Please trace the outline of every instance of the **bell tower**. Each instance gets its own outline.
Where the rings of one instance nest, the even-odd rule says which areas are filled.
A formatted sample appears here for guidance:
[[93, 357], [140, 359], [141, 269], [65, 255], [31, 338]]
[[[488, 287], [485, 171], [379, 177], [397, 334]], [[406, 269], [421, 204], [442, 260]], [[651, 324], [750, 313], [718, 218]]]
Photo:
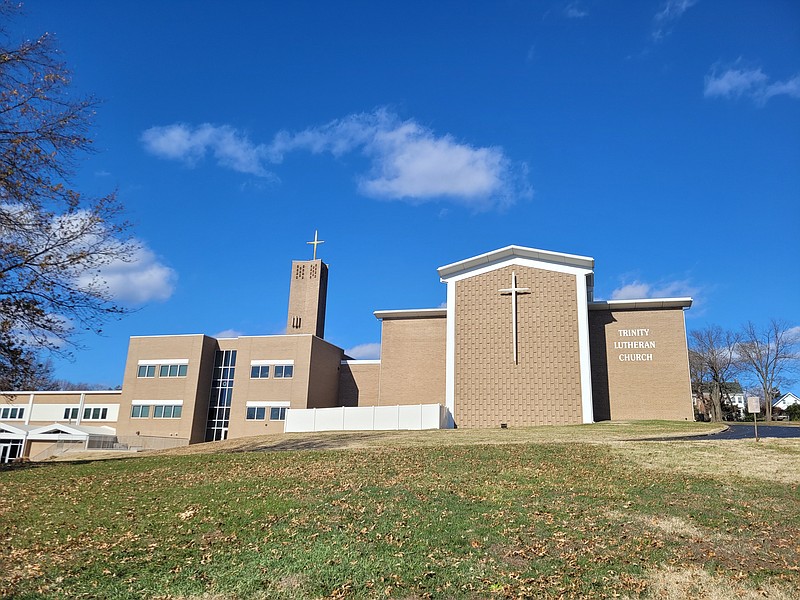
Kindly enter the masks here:
[[317, 246], [325, 241], [318, 240], [318, 234], [315, 230], [315, 240], [308, 243], [314, 246], [313, 259], [309, 261], [293, 261], [290, 288], [286, 334], [312, 334], [324, 338], [324, 330], [326, 307], [328, 267], [324, 262], [316, 258]]

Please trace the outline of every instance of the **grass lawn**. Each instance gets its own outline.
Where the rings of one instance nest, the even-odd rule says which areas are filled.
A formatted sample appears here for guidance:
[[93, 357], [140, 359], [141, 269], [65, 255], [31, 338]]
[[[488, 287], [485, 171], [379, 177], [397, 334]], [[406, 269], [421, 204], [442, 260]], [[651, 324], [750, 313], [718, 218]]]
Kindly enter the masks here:
[[800, 598], [800, 441], [625, 441], [711, 429], [707, 424], [655, 422], [485, 431], [400, 432], [274, 436], [209, 444], [115, 460], [39, 463], [0, 471], [1, 597], [8, 598], [352, 598], [518, 598], [523, 597]]

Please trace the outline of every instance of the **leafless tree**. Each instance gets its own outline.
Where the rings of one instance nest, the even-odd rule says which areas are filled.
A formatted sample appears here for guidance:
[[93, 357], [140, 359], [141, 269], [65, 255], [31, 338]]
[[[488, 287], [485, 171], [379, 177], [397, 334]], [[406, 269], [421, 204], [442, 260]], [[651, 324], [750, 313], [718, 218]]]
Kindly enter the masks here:
[[20, 378], [19, 367], [36, 363], [32, 355], [44, 349], [65, 351], [78, 330], [99, 331], [105, 319], [117, 317], [126, 311], [115, 303], [100, 275], [100, 269], [111, 262], [129, 260], [137, 248], [127, 233], [128, 226], [121, 217], [120, 207], [114, 194], [99, 198], [86, 198], [70, 185], [79, 157], [92, 150], [89, 130], [97, 101], [92, 98], [77, 98], [71, 93], [69, 71], [59, 59], [57, 48], [49, 34], [29, 41], [13, 41], [3, 25], [19, 11], [16, 4], [0, 1], [0, 377], [10, 382]]
[[691, 331], [689, 336], [690, 354], [690, 369], [692, 377], [693, 391], [700, 397], [704, 399], [707, 392], [710, 400], [709, 406], [711, 419], [715, 421], [722, 421], [722, 399], [726, 384], [733, 382], [735, 376], [739, 371], [739, 363], [737, 359], [736, 349], [739, 342], [738, 334], [725, 330], [718, 326], [710, 326], [703, 329]]
[[743, 326], [740, 341], [737, 348], [744, 369], [759, 385], [765, 405], [765, 416], [767, 421], [772, 421], [772, 405], [776, 390], [790, 381], [800, 362], [800, 336], [796, 327], [792, 327], [784, 321], [774, 319], [762, 330], [750, 322]]

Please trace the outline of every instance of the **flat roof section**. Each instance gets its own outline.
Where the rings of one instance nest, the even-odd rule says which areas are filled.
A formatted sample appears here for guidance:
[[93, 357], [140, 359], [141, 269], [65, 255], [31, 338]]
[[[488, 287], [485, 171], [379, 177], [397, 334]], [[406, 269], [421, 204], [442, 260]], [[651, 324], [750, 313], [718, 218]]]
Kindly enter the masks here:
[[624, 310], [674, 308], [687, 308], [691, 307], [693, 300], [689, 297], [681, 297], [677, 298], [663, 298], [641, 299], [595, 301], [588, 304], [589, 310]]
[[427, 318], [441, 318], [447, 316], [447, 308], [429, 308], [427, 309], [415, 309], [393, 310], [388, 310], [376, 311], [373, 313], [376, 318], [381, 320], [390, 319], [404, 319]]

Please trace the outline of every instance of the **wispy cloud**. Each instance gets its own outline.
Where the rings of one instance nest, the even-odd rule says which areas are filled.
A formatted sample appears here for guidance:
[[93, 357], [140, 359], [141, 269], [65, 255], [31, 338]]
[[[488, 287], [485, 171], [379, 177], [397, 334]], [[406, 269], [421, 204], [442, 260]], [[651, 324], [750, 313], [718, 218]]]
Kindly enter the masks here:
[[699, 293], [699, 288], [693, 285], [687, 280], [678, 280], [658, 283], [654, 284], [637, 280], [623, 285], [611, 292], [611, 300], [643, 299], [652, 298], [687, 297], [694, 297]]
[[651, 33], [652, 41], [659, 42], [669, 35], [678, 21], [689, 8], [696, 4], [698, 0], [666, 0], [659, 11], [654, 17], [653, 22], [653, 29]]
[[210, 153], [219, 165], [243, 173], [268, 178], [275, 177], [265, 166], [269, 150], [264, 145], [252, 143], [246, 135], [227, 125], [218, 126], [206, 123], [195, 127], [181, 123], [164, 126], [151, 127], [143, 132], [140, 139], [147, 151], [161, 158], [181, 161], [190, 166], [194, 166]]
[[564, 9], [564, 15], [568, 18], [575, 19], [586, 18], [589, 14], [588, 10], [583, 7], [579, 2], [570, 2]]
[[355, 359], [380, 359], [381, 345], [380, 343], [364, 343], [345, 350], [345, 354]]
[[791, 98], [800, 98], [800, 73], [786, 80], [771, 82], [769, 77], [758, 67], [741, 67], [738, 60], [734, 65], [727, 67], [714, 65], [705, 77], [704, 96], [708, 98], [716, 97], [734, 99], [745, 97], [750, 99], [758, 105], [763, 106], [770, 98], [780, 95], [785, 95]]
[[124, 260], [116, 259], [90, 274], [83, 274], [79, 280], [79, 285], [86, 286], [100, 284], [115, 301], [129, 305], [139, 305], [152, 301], [165, 301], [170, 298], [174, 291], [177, 275], [175, 271], [159, 262], [155, 254], [139, 241], [137, 250]]
[[218, 339], [223, 338], [237, 338], [241, 336], [243, 332], [233, 329], [225, 329], [211, 336]]
[[478, 210], [507, 207], [518, 199], [533, 194], [527, 179], [527, 164], [509, 160], [502, 148], [496, 146], [480, 147], [460, 141], [448, 134], [440, 135], [412, 119], [404, 120], [383, 107], [372, 112], [355, 114], [297, 132], [280, 131], [269, 144], [254, 144], [244, 135], [227, 126], [202, 125], [195, 128], [181, 124], [150, 128], [142, 134], [142, 142], [148, 151], [162, 158], [178, 160], [193, 166], [209, 153], [213, 154], [220, 165], [245, 173], [274, 178], [274, 174], [265, 167], [269, 164], [279, 165], [287, 153], [302, 151], [339, 157], [356, 151], [370, 159], [370, 169], [356, 177], [360, 194], [377, 199], [402, 200], [414, 203], [443, 200]]
[[449, 134], [439, 135], [414, 120], [402, 120], [385, 108], [368, 113], [356, 114], [296, 133], [280, 132], [271, 145], [274, 160], [280, 160], [286, 152], [301, 150], [338, 156], [358, 150], [371, 160], [370, 172], [358, 178], [359, 191], [366, 196], [379, 199], [404, 200], [416, 203], [443, 199], [478, 210], [509, 206], [518, 198], [530, 196], [531, 190], [527, 180], [527, 166], [523, 163], [513, 163], [500, 147], [477, 147], [457, 140]]

